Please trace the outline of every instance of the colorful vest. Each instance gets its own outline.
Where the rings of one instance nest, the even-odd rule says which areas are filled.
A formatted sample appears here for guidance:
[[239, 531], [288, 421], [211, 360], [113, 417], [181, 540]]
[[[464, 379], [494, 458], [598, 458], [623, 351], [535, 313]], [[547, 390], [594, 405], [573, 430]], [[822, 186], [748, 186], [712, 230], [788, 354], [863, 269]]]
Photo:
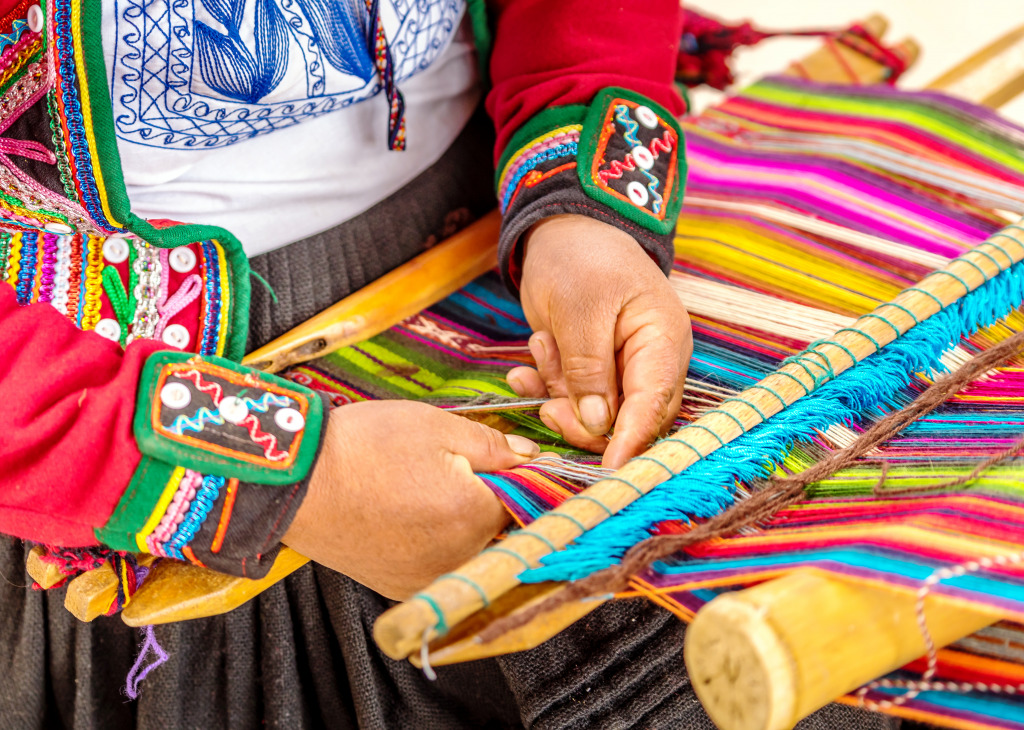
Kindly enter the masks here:
[[0, 135], [0, 210], [0, 277], [15, 287], [19, 304], [48, 303], [78, 325], [124, 345], [137, 338], [156, 338], [179, 350], [239, 359], [247, 339], [247, 304], [250, 292], [248, 263], [239, 242], [224, 229], [165, 221], [146, 221], [133, 214], [123, 185], [100, 35], [101, 3], [81, 0], [51, 0], [42, 6], [17, 7], [24, 17], [7, 18], [0, 25], [0, 48]]

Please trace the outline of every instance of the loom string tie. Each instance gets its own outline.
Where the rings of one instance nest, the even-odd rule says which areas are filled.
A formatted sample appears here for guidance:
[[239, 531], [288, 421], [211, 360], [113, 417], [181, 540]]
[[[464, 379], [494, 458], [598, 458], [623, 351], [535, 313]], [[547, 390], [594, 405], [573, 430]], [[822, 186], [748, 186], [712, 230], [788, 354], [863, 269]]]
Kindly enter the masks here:
[[492, 546], [485, 549], [484, 552], [496, 552], [508, 555], [516, 559], [521, 562], [526, 570], [532, 569], [534, 566], [524, 557], [520, 554], [510, 549], [500, 546]]
[[426, 603], [433, 611], [437, 617], [437, 621], [433, 629], [439, 636], [443, 636], [448, 632], [449, 628], [443, 611], [435, 599], [426, 593], [421, 592], [414, 595], [411, 600], [419, 599]]
[[[937, 646], [928, 627], [926, 612], [926, 599], [936, 586], [945, 580], [961, 577], [995, 566], [1015, 565], [1024, 561], [1024, 551], [991, 557], [985, 556], [949, 567], [939, 568], [925, 579], [915, 596], [915, 618], [926, 649], [926, 668], [920, 680], [882, 679], [871, 682], [857, 690], [855, 694], [861, 707], [874, 711], [878, 711], [903, 705], [925, 692], [932, 690], [963, 693], [971, 692], [1015, 694], [1024, 691], [1024, 683], [1012, 684], [1000, 684], [980, 682], [954, 682], [932, 681], [939, 671], [939, 659]], [[907, 689], [903, 695], [879, 701], [868, 700], [867, 695], [872, 689]]]
[[429, 637], [431, 629], [429, 627], [423, 631], [420, 650], [421, 670], [425, 678], [429, 681], [436, 681], [437, 675], [431, 666], [429, 660]]

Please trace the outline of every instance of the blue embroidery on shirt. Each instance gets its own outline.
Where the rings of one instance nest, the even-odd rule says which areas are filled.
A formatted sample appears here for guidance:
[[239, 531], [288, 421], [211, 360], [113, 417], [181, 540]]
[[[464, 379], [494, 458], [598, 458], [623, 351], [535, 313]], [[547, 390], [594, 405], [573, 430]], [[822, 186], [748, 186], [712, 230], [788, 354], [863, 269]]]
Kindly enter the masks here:
[[[310, 119], [374, 96], [381, 89], [366, 38], [367, 14], [363, 0], [115, 0], [114, 113], [117, 136], [123, 140], [151, 146], [182, 149], [220, 147]], [[384, 13], [399, 82], [426, 68], [438, 57], [455, 30], [466, 0], [385, 0], [393, 14]]]

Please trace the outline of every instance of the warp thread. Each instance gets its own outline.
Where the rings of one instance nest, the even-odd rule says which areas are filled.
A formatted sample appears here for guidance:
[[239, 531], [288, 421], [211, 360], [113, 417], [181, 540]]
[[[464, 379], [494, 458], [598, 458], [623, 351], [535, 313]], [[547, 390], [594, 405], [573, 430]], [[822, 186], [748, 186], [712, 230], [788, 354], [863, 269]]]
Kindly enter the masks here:
[[957, 371], [943, 375], [906, 407], [885, 416], [862, 433], [850, 446], [835, 452], [795, 476], [771, 479], [766, 487], [721, 513], [683, 534], [653, 536], [632, 547], [619, 563], [573, 583], [547, 599], [519, 613], [498, 620], [481, 632], [481, 641], [489, 642], [528, 623], [537, 617], [567, 604], [590, 596], [617, 592], [626, 588], [631, 577], [650, 567], [654, 562], [700, 542], [721, 538], [769, 519], [781, 510], [801, 500], [809, 486], [855, 463], [860, 457], [893, 438], [908, 425], [931, 412], [967, 384], [1024, 349], [1024, 332], [1019, 332], [973, 358]]

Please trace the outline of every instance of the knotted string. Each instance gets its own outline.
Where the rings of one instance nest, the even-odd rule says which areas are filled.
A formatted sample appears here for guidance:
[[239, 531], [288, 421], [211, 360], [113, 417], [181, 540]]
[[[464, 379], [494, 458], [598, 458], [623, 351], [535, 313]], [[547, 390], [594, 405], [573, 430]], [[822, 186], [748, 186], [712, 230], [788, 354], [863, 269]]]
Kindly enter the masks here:
[[[149, 674], [153, 670], [167, 661], [169, 656], [156, 639], [154, 625], [139, 628], [142, 635], [142, 643], [139, 649], [139, 654], [126, 679], [125, 692], [130, 699], [137, 699], [139, 694], [139, 685]], [[145, 662], [151, 652], [154, 656], [153, 661]]]

